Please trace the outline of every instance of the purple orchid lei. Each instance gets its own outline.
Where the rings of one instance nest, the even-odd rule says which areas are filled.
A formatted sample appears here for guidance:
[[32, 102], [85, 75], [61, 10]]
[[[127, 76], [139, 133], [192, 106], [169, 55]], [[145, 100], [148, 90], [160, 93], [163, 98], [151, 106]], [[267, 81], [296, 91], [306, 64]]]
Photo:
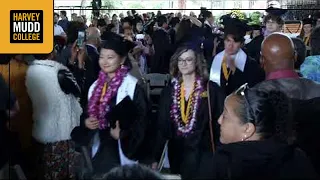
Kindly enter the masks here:
[[[106, 120], [105, 116], [110, 110], [110, 109], [109, 105], [111, 100], [117, 93], [118, 89], [122, 83], [125, 76], [127, 75], [128, 71], [128, 67], [124, 66], [122, 66], [116, 71], [114, 79], [113, 77], [110, 81], [109, 80], [108, 76], [104, 72], [100, 71], [99, 74], [98, 81], [97, 79], [97, 84], [94, 89], [91, 97], [88, 104], [88, 111], [89, 117], [91, 117], [96, 118], [99, 122], [99, 129], [104, 129], [107, 127], [108, 123], [107, 118]], [[108, 84], [106, 92], [103, 97], [100, 96], [102, 96], [102, 91], [104, 86], [106, 82], [109, 82]], [[100, 102], [101, 97], [102, 99], [102, 102]]]
[[197, 77], [195, 83], [195, 89], [193, 94], [191, 94], [189, 98], [192, 98], [191, 110], [189, 115], [188, 116], [188, 122], [189, 123], [185, 124], [182, 122], [180, 106], [180, 95], [181, 85], [178, 80], [179, 79], [173, 78], [172, 82], [173, 86], [173, 102], [171, 106], [171, 110], [170, 112], [171, 118], [174, 122], [177, 128], [177, 135], [186, 137], [187, 136], [192, 132], [196, 123], [196, 113], [198, 109], [200, 103], [201, 97], [201, 93], [203, 93], [204, 89], [202, 85], [202, 79], [199, 77]]

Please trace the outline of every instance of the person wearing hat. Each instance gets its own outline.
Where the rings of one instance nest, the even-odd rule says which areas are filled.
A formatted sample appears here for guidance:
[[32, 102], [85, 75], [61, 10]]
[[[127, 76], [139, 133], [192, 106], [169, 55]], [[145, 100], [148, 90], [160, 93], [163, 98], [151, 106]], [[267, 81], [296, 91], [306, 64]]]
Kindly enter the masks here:
[[282, 15], [284, 15], [287, 11], [288, 10], [278, 8], [270, 7], [265, 11], [268, 13], [264, 18], [263, 22], [266, 27], [265, 36], [266, 36], [272, 33], [277, 32], [281, 32], [284, 24], [284, 19], [283, 21]]
[[311, 18], [306, 18], [302, 20], [303, 24], [303, 30], [302, 30], [300, 35], [299, 36], [303, 41], [306, 46], [307, 52], [307, 56], [311, 55], [310, 54], [310, 37], [314, 24], [314, 20]]
[[257, 63], [260, 64], [260, 54], [262, 41], [264, 40], [264, 36], [262, 33], [262, 29], [261, 25], [255, 24], [250, 26], [252, 31], [250, 35], [251, 39], [250, 43], [246, 44], [246, 46], [245, 46], [247, 54], [255, 60], [256, 60]]
[[244, 83], [248, 83], [250, 87], [253, 86], [263, 80], [264, 80], [264, 74], [258, 63], [245, 53], [242, 49], [245, 40], [244, 37], [249, 28], [247, 24], [236, 18], [230, 16], [226, 16], [223, 20], [224, 30], [224, 50], [215, 56], [210, 70], [210, 80], [216, 83], [223, 88], [227, 96], [231, 93]]
[[[88, 95], [88, 103], [87, 112], [82, 115], [84, 122], [84, 126], [76, 127], [71, 134], [76, 142], [82, 144], [88, 144], [90, 140], [93, 140], [92, 151], [92, 159], [94, 174], [106, 173], [113, 168], [120, 165], [132, 164], [136, 164], [140, 159], [148, 153], [142, 152], [140, 148], [145, 137], [147, 114], [148, 108], [146, 95], [141, 87], [137, 84], [138, 80], [129, 73], [132, 66], [128, 57], [128, 52], [134, 47], [134, 43], [125, 39], [121, 36], [114, 33], [109, 33], [104, 36], [105, 41], [101, 48], [99, 62], [101, 70], [98, 78], [90, 87]], [[110, 116], [115, 108], [126, 113], [120, 122], [117, 118], [122, 115]], [[136, 108], [135, 116], [127, 115], [131, 109], [133, 103]], [[122, 103], [125, 99], [127, 105], [131, 105], [129, 109]], [[79, 133], [80, 128], [82, 133]]]

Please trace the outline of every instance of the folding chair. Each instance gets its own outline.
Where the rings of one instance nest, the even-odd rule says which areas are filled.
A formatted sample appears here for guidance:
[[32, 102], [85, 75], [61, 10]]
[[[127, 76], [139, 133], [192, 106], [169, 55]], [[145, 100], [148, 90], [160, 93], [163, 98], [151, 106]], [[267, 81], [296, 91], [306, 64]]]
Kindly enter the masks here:
[[144, 77], [144, 78], [147, 83], [147, 94], [148, 98], [153, 100], [152, 102], [153, 106], [152, 104], [153, 109], [156, 108], [158, 103], [157, 100], [160, 96], [163, 88], [167, 86], [170, 82], [170, 75], [168, 74], [150, 73], [152, 74], [146, 74]]

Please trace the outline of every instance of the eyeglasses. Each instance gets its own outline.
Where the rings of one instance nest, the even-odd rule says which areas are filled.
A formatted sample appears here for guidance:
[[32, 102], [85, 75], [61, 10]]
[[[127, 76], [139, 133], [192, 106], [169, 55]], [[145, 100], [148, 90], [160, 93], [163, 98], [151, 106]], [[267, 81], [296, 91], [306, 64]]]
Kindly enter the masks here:
[[254, 123], [254, 119], [252, 118], [254, 114], [249, 102], [247, 98], [246, 97], [246, 93], [249, 88], [248, 83], [246, 83], [244, 84], [238, 88], [235, 92], [235, 94], [244, 98], [247, 108], [248, 106], [249, 112], [249, 116], [248, 118], [249, 122]]
[[193, 63], [191, 62], [194, 62], [194, 59], [178, 59], [178, 64], [180, 64], [181, 65], [185, 63], [189, 65]]

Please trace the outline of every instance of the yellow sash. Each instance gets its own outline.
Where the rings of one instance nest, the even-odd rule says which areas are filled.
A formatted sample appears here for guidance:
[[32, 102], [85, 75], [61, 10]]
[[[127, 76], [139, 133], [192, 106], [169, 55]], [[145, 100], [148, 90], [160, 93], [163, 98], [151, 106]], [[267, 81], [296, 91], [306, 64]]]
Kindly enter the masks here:
[[310, 35], [307, 36], [303, 38], [305, 39], [303, 40], [305, 45], [308, 46], [309, 46], [309, 43]]
[[100, 102], [104, 101], [103, 100], [103, 98], [106, 92], [107, 88], [107, 83], [104, 83], [104, 88], [103, 86], [102, 93], [100, 98]]
[[187, 106], [187, 111], [185, 111], [185, 94], [184, 83], [181, 84], [180, 95], [180, 105], [181, 117], [184, 124], [187, 124], [189, 119], [189, 115], [191, 110], [192, 100], [192, 96], [194, 92], [194, 86], [192, 92], [189, 97], [188, 99]]
[[228, 70], [226, 60], [226, 56], [224, 56], [222, 64], [222, 69], [225, 80], [228, 81], [229, 77], [231, 73], [231, 70]]

